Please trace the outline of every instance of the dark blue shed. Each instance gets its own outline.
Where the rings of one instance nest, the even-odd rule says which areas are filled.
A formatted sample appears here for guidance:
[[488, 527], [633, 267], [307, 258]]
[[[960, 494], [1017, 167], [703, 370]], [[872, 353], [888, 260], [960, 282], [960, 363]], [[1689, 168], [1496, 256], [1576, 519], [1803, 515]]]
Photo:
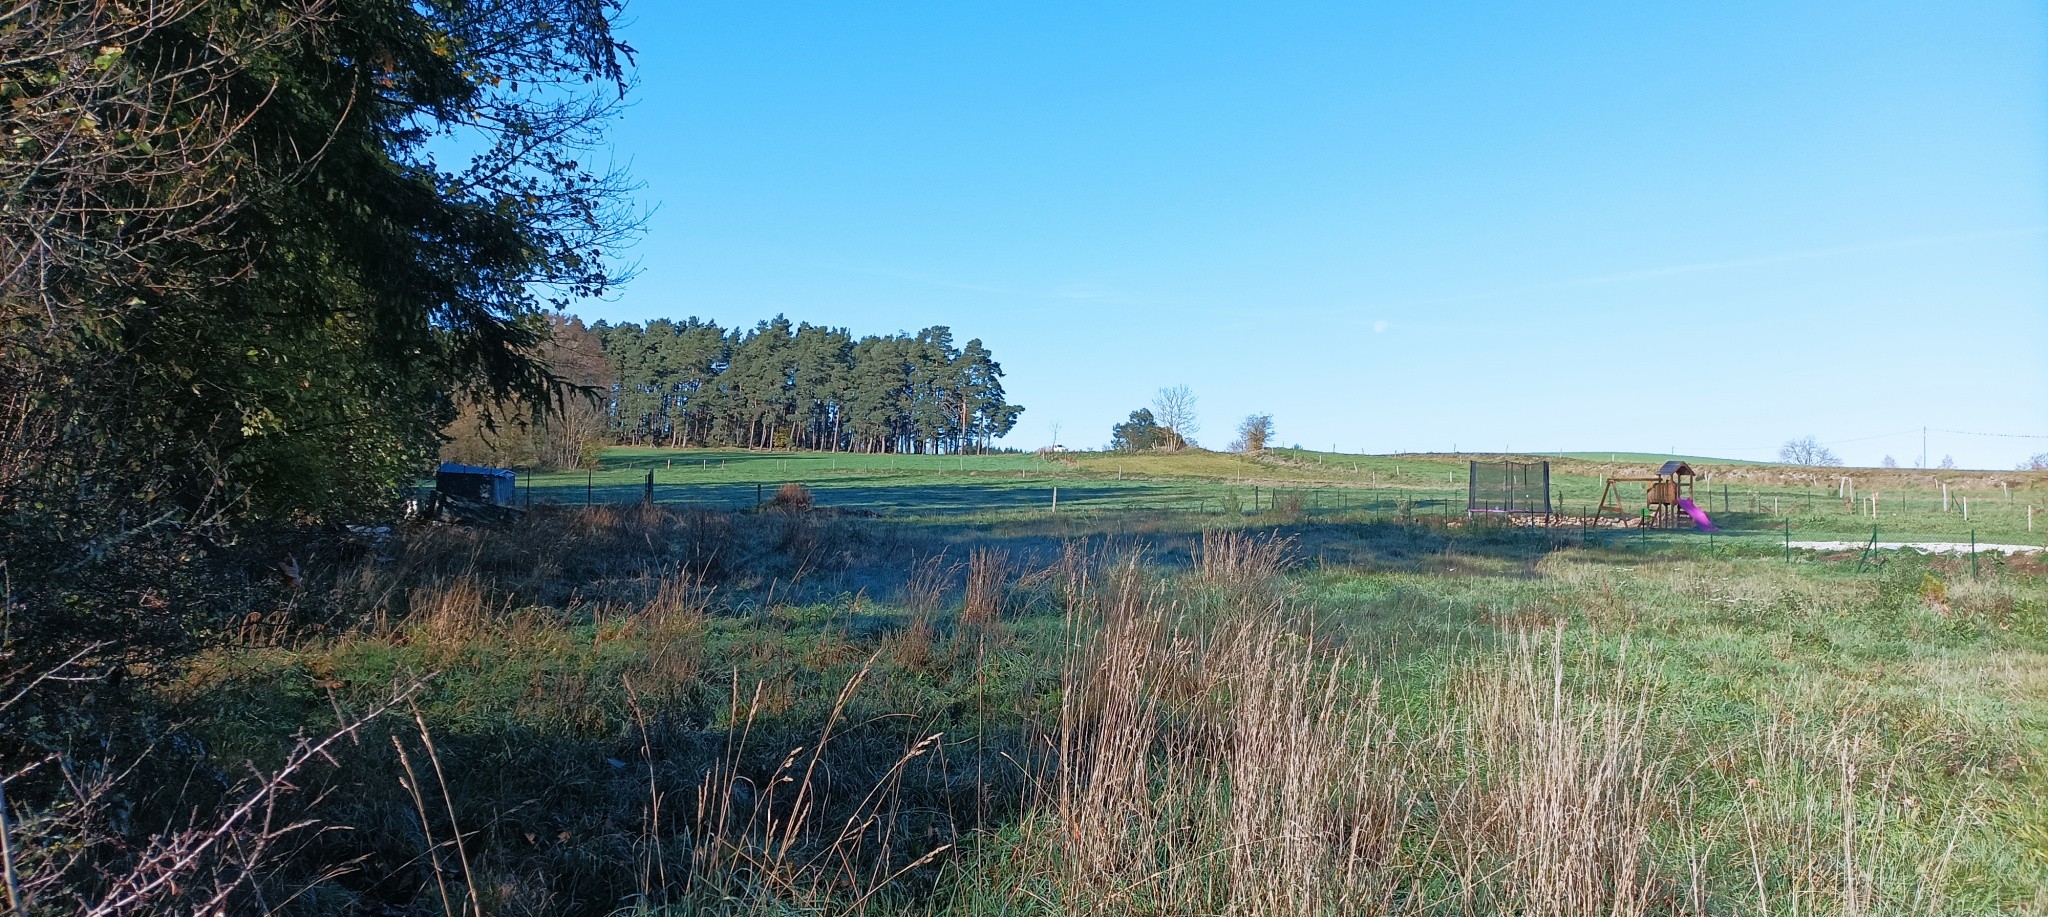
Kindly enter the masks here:
[[436, 490], [445, 495], [498, 506], [511, 506], [515, 502], [516, 476], [512, 470], [444, 462], [439, 467], [436, 478]]

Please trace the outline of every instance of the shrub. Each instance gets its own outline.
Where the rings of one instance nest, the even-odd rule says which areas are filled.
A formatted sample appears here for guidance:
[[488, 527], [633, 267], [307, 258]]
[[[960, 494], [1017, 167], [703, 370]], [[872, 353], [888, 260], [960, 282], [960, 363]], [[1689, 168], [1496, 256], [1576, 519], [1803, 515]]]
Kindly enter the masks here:
[[813, 494], [805, 485], [798, 483], [786, 483], [780, 487], [770, 503], [779, 508], [794, 510], [807, 510], [813, 507], [814, 499]]

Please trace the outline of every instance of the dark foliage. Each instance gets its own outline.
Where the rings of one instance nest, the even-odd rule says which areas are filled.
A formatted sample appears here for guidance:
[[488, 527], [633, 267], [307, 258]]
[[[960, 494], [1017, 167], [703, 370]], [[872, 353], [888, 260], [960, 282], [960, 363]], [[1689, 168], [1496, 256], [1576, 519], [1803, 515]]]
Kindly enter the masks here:
[[1185, 444], [1175, 433], [1159, 423], [1150, 409], [1141, 408], [1132, 412], [1126, 422], [1113, 426], [1111, 447], [1118, 451], [1137, 451], [1178, 448]]
[[614, 434], [624, 441], [675, 446], [730, 446], [872, 452], [980, 451], [1011, 430], [1024, 408], [1005, 401], [1001, 367], [978, 338], [956, 348], [949, 328], [939, 326], [908, 335], [853, 337], [847, 330], [797, 323], [778, 316], [742, 333], [699, 320], [594, 326], [613, 368], [610, 408]]
[[[550, 306], [607, 289], [618, 277], [607, 256], [632, 225], [620, 212], [624, 183], [581, 162], [619, 101], [628, 51], [610, 35], [613, 0], [171, 0], [146, 3], [50, 0], [0, 12], [0, 582], [0, 697], [0, 776], [36, 766], [10, 789], [15, 810], [103, 813], [48, 841], [76, 853], [75, 869], [113, 881], [170, 825], [127, 821], [143, 771], [125, 771], [143, 746], [176, 760], [136, 683], [161, 683], [192, 645], [233, 638], [248, 621], [291, 616], [290, 590], [309, 551], [344, 550], [343, 524], [379, 521], [439, 449], [438, 433], [464, 397], [539, 408], [561, 390], [541, 354]], [[71, 777], [96, 767], [119, 777], [88, 804]], [[183, 907], [170, 899], [135, 901], [130, 911]], [[435, 150], [471, 151], [455, 162]]]

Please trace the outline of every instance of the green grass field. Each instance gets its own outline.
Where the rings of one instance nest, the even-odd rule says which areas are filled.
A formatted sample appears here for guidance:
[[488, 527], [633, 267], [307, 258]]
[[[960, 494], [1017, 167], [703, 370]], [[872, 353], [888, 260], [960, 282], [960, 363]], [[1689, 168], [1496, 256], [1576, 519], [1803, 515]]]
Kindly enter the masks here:
[[[307, 558], [297, 599], [183, 666], [164, 699], [215, 769], [272, 765], [294, 735], [325, 729], [409, 685], [416, 693], [303, 781], [324, 791], [286, 814], [335, 828], [309, 838], [305, 872], [282, 866], [264, 880], [297, 914], [1164, 915], [1998, 915], [2048, 912], [2048, 557], [1783, 550], [1783, 535], [1867, 535], [1870, 517], [1837, 495], [1839, 471], [1716, 465], [1699, 495], [1733, 533], [1524, 526], [1462, 516], [1464, 457], [1275, 452], [1265, 455], [870, 456], [616, 449], [591, 473], [538, 476], [533, 509], [501, 525], [410, 525], [376, 551]], [[2043, 497], [2042, 475], [1850, 472], [1860, 492], [1880, 493], [1880, 532], [2032, 542], [2019, 509]], [[1562, 504], [1595, 500], [1601, 479], [1643, 466], [1560, 458], [1552, 475]], [[755, 505], [787, 481], [812, 488], [815, 505]], [[657, 504], [639, 502], [651, 469]]]
[[[435, 908], [437, 886], [492, 913], [633, 914], [1847, 914], [2038, 914], [2048, 898], [2048, 570], [2038, 558], [1897, 557], [1869, 566], [1851, 554], [1781, 553], [1767, 542], [1517, 528], [1303, 509], [1239, 516], [1122, 508], [1059, 514], [964, 505], [962, 510], [869, 518], [825, 511], [616, 506], [541, 508], [509, 527], [409, 529], [390, 558], [309, 571], [328, 589], [323, 624], [195, 659], [170, 699], [221, 764], [272, 757], [284, 739], [426, 676], [416, 707], [337, 756], [332, 792], [308, 815], [357, 830], [322, 835], [327, 857], [361, 869], [305, 878], [304, 914]], [[821, 457], [790, 457], [791, 468], [861, 477], [870, 487], [914, 493], [1027, 477], [1121, 488], [1175, 484], [1168, 471], [1264, 467], [1206, 454], [1128, 463], [1086, 455], [1064, 471], [1025, 457], [871, 459], [842, 471]], [[617, 462], [704, 460], [692, 473], [731, 486], [781, 479], [781, 455], [622, 453]], [[1309, 481], [1284, 464], [1263, 481]]]
[[[522, 501], [574, 505], [639, 501], [652, 470], [655, 502], [669, 505], [736, 509], [753, 507], [787, 482], [811, 488], [819, 505], [912, 519], [930, 516], [1024, 517], [1053, 511], [1053, 489], [1068, 512], [1174, 511], [1199, 515], [1252, 514], [1267, 507], [1276, 494], [1301, 501], [1307, 513], [1380, 518], [1463, 515], [1469, 460], [1486, 456], [1360, 456], [1278, 449], [1258, 458], [1194, 450], [1171, 454], [1066, 453], [1052, 458], [1029, 455], [872, 455], [618, 448], [605, 452], [600, 469], [529, 476], [522, 485]], [[1696, 467], [1708, 475], [1694, 495], [1729, 537], [1828, 540], [1869, 539], [1874, 526], [1881, 541], [1969, 541], [2006, 544], [2048, 544], [2048, 484], [2041, 473], [1939, 472], [1863, 469], [1806, 469], [1756, 464], [1704, 464]], [[1665, 459], [1653, 453], [1609, 463], [1605, 453], [1585, 453], [1600, 460], [1553, 459], [1553, 506], [1564, 517], [1589, 517], [1600, 498], [1605, 477], [1646, 475]], [[1642, 507], [1643, 485], [1621, 484], [1617, 493], [1622, 506]], [[1845, 475], [1855, 483], [1856, 500], [1845, 500], [1838, 480]], [[1864, 501], [1873, 491], [1878, 496], [1875, 519]], [[1950, 485], [1946, 512], [1937, 481]], [[2028, 506], [2037, 518], [2029, 531]]]

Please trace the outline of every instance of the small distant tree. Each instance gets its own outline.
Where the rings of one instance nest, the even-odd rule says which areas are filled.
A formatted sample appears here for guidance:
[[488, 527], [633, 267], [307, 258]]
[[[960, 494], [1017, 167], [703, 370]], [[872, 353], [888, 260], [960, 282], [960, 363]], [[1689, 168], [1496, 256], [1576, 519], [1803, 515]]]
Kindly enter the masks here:
[[1159, 389], [1153, 401], [1157, 422], [1169, 432], [1167, 448], [1177, 449], [1186, 444], [1190, 435], [1200, 431], [1196, 410], [1197, 398], [1189, 387], [1183, 384]]
[[1824, 446], [1814, 436], [1809, 435], [1798, 439], [1789, 440], [1781, 446], [1779, 457], [1782, 462], [1795, 465], [1823, 467], [1834, 467], [1843, 465], [1843, 461]]
[[1952, 455], [1944, 455], [1938, 467], [1943, 470], [1953, 470], [1957, 468], [1956, 463]]
[[2025, 471], [2048, 471], [2048, 451], [2032, 455], [2018, 464], [2017, 469]]
[[1111, 447], [1118, 451], [1142, 451], [1167, 447], [1173, 438], [1172, 432], [1158, 423], [1154, 414], [1148, 409], [1141, 408], [1132, 412], [1126, 422], [1113, 426]]
[[1234, 451], [1250, 454], [1254, 454], [1264, 451], [1274, 432], [1274, 423], [1270, 414], [1253, 414], [1246, 417], [1238, 426], [1237, 437], [1230, 447]]
[[1889, 469], [1894, 469], [1900, 466], [1893, 456], [1886, 454], [1883, 458], [1881, 463], [1882, 467]]

